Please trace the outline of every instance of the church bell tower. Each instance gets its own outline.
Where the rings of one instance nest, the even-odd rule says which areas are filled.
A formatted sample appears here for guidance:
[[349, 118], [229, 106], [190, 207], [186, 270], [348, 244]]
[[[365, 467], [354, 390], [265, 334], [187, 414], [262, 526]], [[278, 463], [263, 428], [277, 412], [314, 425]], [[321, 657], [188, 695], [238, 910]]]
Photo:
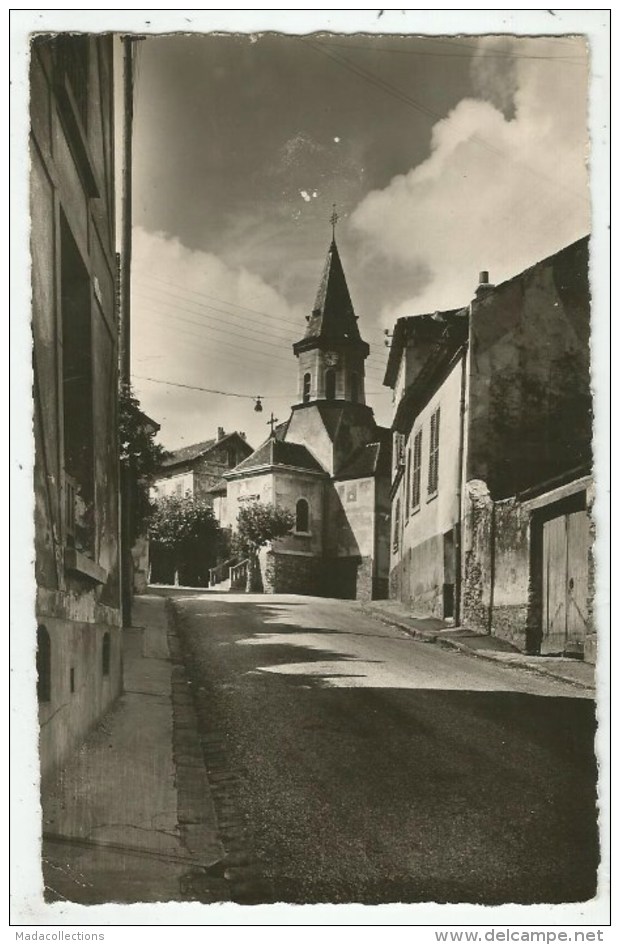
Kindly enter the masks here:
[[293, 345], [293, 350], [298, 360], [298, 405], [320, 402], [345, 402], [365, 405], [364, 365], [370, 349], [361, 337], [335, 239], [335, 225], [338, 215], [332, 214], [332, 238], [312, 313], [306, 319], [307, 325], [304, 337]]

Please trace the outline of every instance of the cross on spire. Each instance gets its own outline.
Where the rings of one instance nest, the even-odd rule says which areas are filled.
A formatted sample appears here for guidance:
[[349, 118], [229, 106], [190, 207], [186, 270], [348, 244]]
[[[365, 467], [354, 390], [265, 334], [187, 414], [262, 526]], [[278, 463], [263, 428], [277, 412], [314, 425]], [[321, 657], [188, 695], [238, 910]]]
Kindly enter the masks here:
[[335, 239], [335, 228], [339, 218], [338, 214], [336, 210], [336, 206], [335, 202], [332, 206], [333, 208], [330, 220], [332, 227], [332, 239]]
[[279, 422], [278, 418], [275, 418], [273, 412], [271, 412], [270, 418], [267, 422], [267, 425], [269, 425], [271, 430], [271, 437], [275, 436], [274, 435], [275, 427], [278, 422]]

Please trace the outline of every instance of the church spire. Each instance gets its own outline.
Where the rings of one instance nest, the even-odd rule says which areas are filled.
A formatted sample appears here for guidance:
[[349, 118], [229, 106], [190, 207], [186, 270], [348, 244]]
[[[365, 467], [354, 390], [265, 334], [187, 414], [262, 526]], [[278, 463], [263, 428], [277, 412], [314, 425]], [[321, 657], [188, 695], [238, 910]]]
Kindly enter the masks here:
[[362, 340], [335, 239], [335, 228], [338, 218], [335, 208], [330, 219], [332, 227], [332, 237], [311, 316], [306, 317], [307, 324], [304, 337], [293, 345], [293, 351], [298, 359], [299, 383], [299, 395], [302, 404], [310, 404], [316, 401], [346, 401], [358, 404], [365, 405], [364, 380], [364, 362], [370, 351], [368, 344]]
[[332, 238], [311, 315], [308, 317], [304, 341], [307, 342], [311, 339], [321, 339], [327, 342], [357, 343], [363, 345], [350, 295], [335, 238], [335, 227], [338, 217], [334, 206], [334, 211], [330, 219], [332, 226]]

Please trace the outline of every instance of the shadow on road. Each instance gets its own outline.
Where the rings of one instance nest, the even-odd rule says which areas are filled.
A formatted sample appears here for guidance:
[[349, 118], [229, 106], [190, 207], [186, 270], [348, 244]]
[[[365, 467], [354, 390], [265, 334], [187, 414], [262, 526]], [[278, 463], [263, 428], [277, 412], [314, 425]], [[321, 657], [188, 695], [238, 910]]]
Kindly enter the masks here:
[[549, 903], [586, 901], [595, 895], [599, 855], [596, 806], [595, 707], [592, 700], [567, 687], [414, 641], [366, 620], [358, 629], [323, 626], [315, 610], [285, 603], [217, 602], [214, 620], [196, 604], [175, 608], [206, 735], [222, 737], [228, 770], [236, 785], [234, 804], [238, 816], [252, 828], [252, 848], [266, 882], [263, 901], [313, 902], [392, 902]]

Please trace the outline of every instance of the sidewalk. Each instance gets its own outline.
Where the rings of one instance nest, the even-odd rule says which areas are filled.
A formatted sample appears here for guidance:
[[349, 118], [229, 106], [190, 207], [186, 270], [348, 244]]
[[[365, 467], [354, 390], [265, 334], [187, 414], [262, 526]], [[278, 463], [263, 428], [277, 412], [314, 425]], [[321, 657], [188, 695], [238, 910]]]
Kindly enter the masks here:
[[174, 651], [175, 637], [170, 637], [164, 597], [145, 595], [134, 599], [133, 627], [124, 632], [124, 694], [72, 758], [42, 789], [43, 825], [42, 862], [47, 901], [60, 899], [80, 903], [178, 901], [221, 901], [230, 899], [223, 866], [224, 852], [218, 838], [216, 820], [204, 764], [194, 708], [185, 673]]
[[373, 614], [379, 619], [402, 629], [419, 639], [452, 647], [480, 658], [518, 667], [552, 677], [572, 684], [580, 688], [594, 690], [596, 686], [596, 667], [577, 659], [528, 655], [517, 651], [510, 643], [490, 635], [477, 633], [462, 627], [454, 627], [437, 618], [415, 616], [399, 601], [373, 601], [362, 604], [362, 609]]

